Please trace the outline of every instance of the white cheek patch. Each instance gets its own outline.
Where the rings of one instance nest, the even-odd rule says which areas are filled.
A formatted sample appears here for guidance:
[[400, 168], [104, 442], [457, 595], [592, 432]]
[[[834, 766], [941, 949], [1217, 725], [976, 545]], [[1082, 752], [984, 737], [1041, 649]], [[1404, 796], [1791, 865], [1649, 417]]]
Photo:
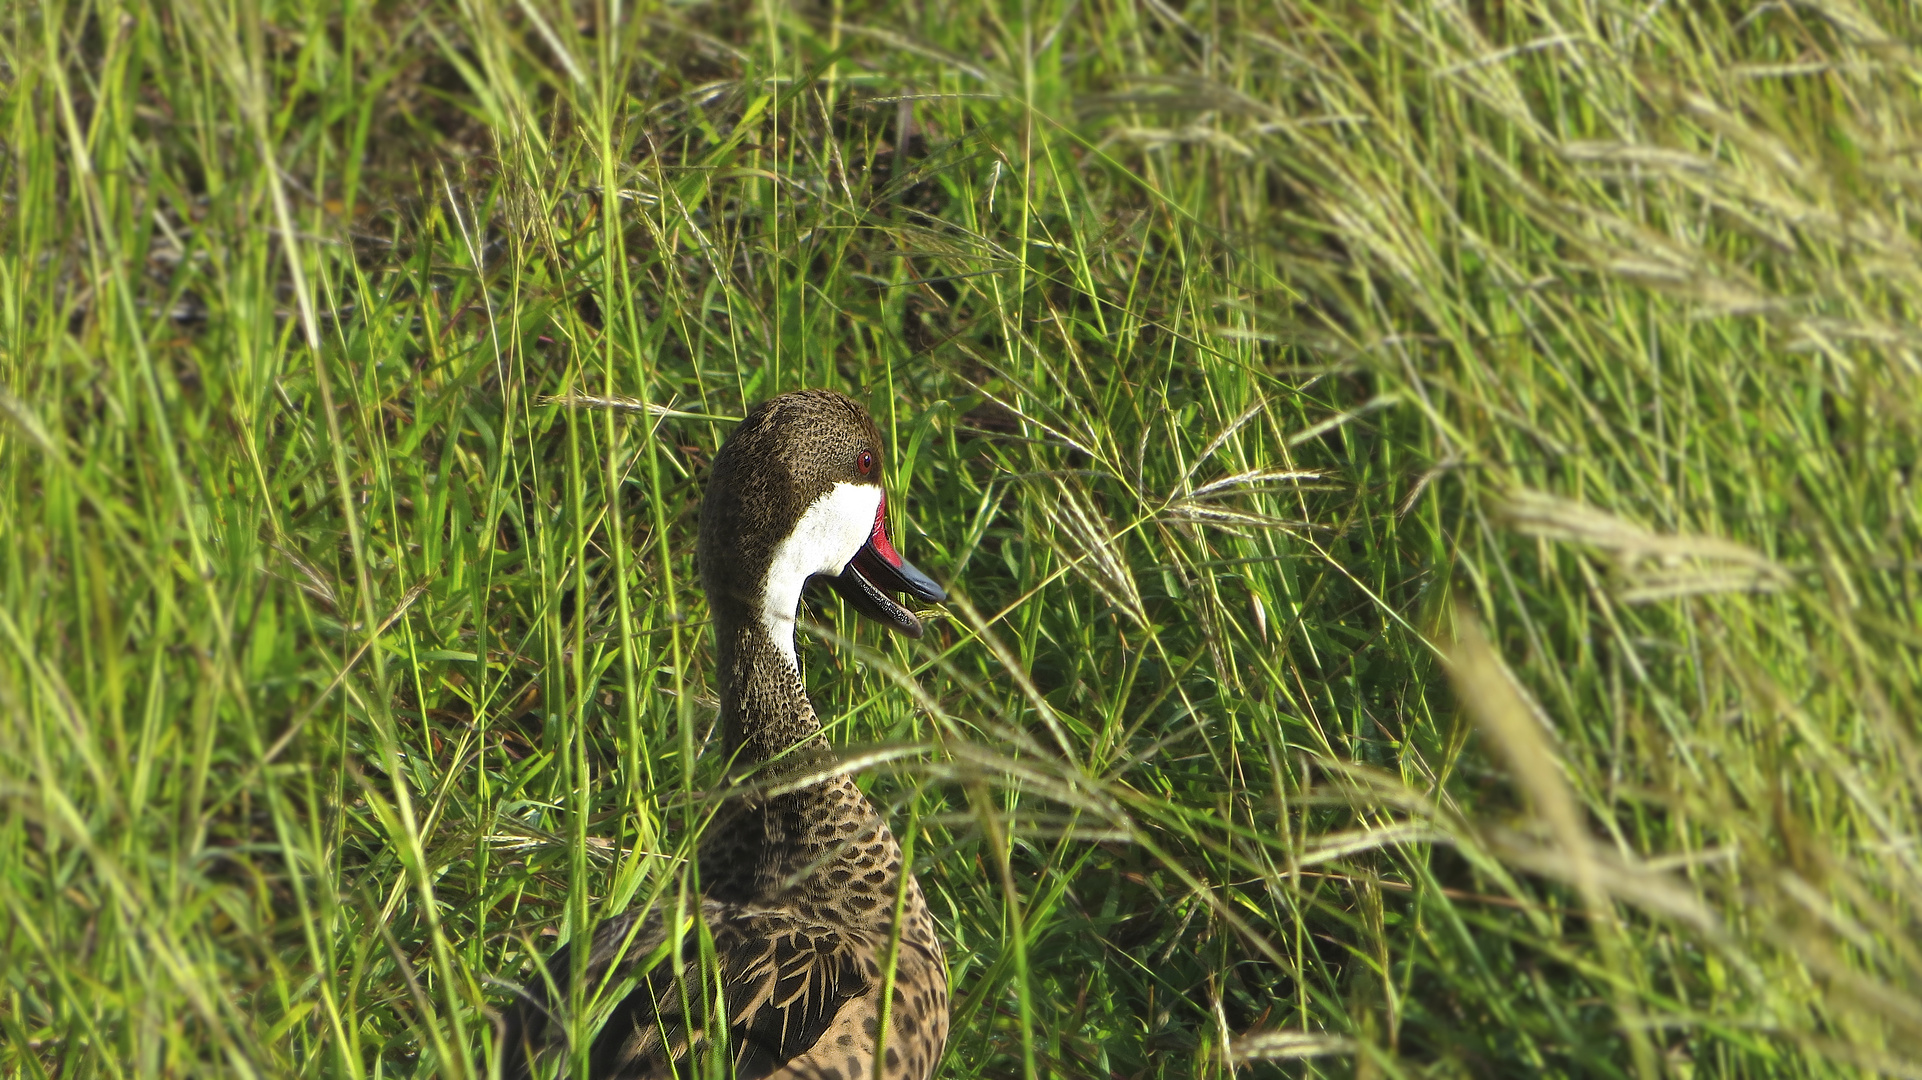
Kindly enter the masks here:
[[761, 619], [768, 633], [795, 671], [799, 670], [793, 644], [794, 624], [801, 592], [808, 578], [818, 574], [839, 574], [871, 536], [883, 493], [880, 485], [839, 483], [808, 506], [791, 532], [776, 548], [764, 583]]

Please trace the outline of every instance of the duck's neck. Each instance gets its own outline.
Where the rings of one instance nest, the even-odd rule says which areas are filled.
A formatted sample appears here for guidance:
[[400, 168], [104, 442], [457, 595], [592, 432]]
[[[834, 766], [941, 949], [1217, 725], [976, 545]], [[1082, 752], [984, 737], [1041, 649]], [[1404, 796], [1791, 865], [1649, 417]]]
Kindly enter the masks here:
[[766, 762], [819, 735], [822, 728], [807, 696], [790, 640], [784, 649], [765, 620], [740, 612], [717, 611], [716, 627], [721, 721], [727, 753], [740, 765]]

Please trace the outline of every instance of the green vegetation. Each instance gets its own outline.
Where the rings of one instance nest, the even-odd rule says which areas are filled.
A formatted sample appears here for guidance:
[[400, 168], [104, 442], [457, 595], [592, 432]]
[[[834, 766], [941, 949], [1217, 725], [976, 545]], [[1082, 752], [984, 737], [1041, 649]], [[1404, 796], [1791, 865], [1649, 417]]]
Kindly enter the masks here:
[[1914, 2], [1383, 4], [1341, 1], [710, 4], [12, 2], [0, 20], [0, 377], [0, 1071], [19, 1077], [488, 1075], [504, 979], [599, 917], [675, 892], [716, 780], [705, 612], [690, 563], [704, 463], [746, 404], [802, 384], [863, 395], [891, 437], [891, 509], [903, 549], [957, 596], [919, 644], [853, 624], [825, 592], [806, 662], [814, 698], [905, 835], [949, 944], [957, 1006], [945, 1076], [1922, 1076], [1922, 330], [1922, 68]]

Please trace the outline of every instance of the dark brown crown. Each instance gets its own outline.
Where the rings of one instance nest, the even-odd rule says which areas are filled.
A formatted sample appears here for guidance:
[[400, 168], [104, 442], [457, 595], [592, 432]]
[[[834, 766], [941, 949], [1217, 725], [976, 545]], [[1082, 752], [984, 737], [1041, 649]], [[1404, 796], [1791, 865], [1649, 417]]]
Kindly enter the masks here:
[[866, 409], [853, 399], [832, 390], [810, 389], [781, 394], [756, 406], [725, 441], [711, 468], [702, 509], [698, 561], [702, 585], [717, 611], [736, 602], [749, 611], [759, 604], [758, 592], [775, 548], [792, 530], [808, 506], [838, 483], [878, 484], [882, 475], [882, 439]]

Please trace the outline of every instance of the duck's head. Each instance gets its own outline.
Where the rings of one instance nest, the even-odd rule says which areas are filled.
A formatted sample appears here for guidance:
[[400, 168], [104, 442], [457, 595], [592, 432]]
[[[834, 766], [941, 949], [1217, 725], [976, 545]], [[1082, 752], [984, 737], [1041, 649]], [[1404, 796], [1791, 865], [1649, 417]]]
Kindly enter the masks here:
[[875, 424], [860, 403], [831, 390], [802, 390], [774, 397], [755, 407], [725, 441], [713, 464], [702, 509], [698, 560], [702, 582], [718, 619], [759, 621], [789, 660], [793, 659], [793, 624], [803, 586], [812, 578], [825, 578], [858, 613], [914, 638], [923, 632], [919, 619], [889, 594], [905, 594], [929, 601], [945, 600], [945, 590], [899, 555], [887, 537], [882, 442]]

